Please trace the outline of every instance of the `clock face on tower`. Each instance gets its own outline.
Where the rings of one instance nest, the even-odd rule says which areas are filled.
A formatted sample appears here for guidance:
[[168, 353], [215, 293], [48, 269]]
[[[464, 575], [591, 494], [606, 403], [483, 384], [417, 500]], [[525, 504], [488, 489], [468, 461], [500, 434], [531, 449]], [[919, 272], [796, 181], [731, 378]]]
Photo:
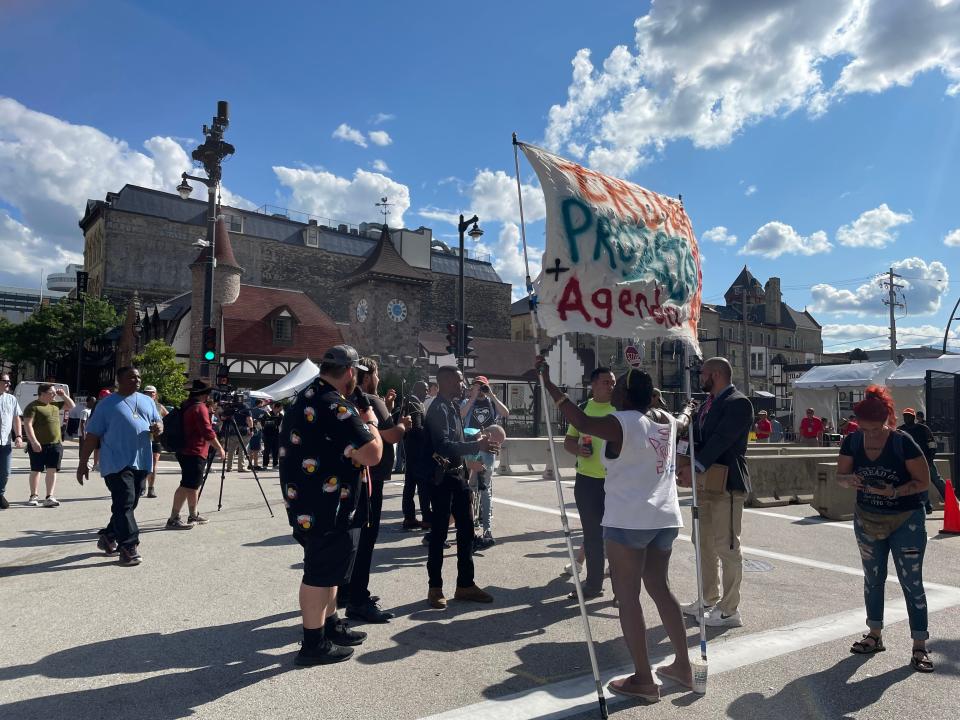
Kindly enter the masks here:
[[387, 305], [387, 313], [391, 320], [398, 323], [403, 321], [407, 316], [407, 309], [406, 305], [402, 300], [396, 299], [392, 299]]
[[358, 303], [356, 307], [356, 316], [358, 321], [362, 323], [367, 319], [368, 311], [368, 303], [366, 299], [361, 299]]

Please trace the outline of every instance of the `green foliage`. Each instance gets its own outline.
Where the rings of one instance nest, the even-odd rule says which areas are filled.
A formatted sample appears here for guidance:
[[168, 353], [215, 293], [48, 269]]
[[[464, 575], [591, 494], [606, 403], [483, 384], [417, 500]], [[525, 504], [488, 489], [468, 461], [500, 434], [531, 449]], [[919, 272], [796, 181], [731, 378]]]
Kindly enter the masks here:
[[174, 348], [163, 341], [158, 339], [148, 343], [144, 349], [143, 353], [134, 358], [134, 364], [140, 371], [142, 379], [142, 386], [153, 385], [157, 388], [158, 398], [162, 403], [172, 405], [180, 405], [186, 398], [188, 393], [185, 387], [185, 367], [177, 360]]
[[28, 362], [38, 367], [45, 361], [58, 362], [75, 355], [78, 341], [81, 337], [85, 340], [99, 337], [120, 323], [120, 315], [114, 307], [104, 300], [97, 298], [88, 298], [86, 302], [81, 336], [81, 303], [66, 299], [54, 303], [41, 305], [29, 318], [19, 325], [10, 327], [0, 326], [0, 350], [6, 359], [17, 365]]

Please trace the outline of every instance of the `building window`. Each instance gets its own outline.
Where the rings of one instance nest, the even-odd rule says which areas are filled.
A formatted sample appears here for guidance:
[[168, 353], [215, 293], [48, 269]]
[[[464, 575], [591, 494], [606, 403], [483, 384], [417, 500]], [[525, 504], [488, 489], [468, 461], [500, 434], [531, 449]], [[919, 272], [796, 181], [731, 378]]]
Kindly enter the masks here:
[[731, 349], [731, 355], [730, 357], [731, 365], [735, 367], [738, 366], [737, 357], [737, 353], [735, 349]]
[[293, 320], [288, 314], [284, 314], [275, 318], [274, 323], [274, 331], [273, 335], [274, 343], [283, 344], [292, 343], [293, 339]]
[[242, 216], [228, 213], [222, 213], [221, 215], [227, 227], [230, 232], [239, 233], [243, 233], [243, 220]]
[[306, 246], [315, 248], [319, 247], [319, 228], [315, 226], [308, 226], [304, 231], [304, 242]]

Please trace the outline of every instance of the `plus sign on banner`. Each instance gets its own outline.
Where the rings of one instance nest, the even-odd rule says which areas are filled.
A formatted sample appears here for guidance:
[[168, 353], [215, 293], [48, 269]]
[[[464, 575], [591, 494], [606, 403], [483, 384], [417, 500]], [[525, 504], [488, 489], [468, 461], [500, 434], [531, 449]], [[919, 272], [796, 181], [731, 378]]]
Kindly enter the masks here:
[[639, 368], [641, 364], [641, 354], [638, 348], [633, 345], [628, 345], [624, 351], [624, 356], [627, 363], [632, 367]]

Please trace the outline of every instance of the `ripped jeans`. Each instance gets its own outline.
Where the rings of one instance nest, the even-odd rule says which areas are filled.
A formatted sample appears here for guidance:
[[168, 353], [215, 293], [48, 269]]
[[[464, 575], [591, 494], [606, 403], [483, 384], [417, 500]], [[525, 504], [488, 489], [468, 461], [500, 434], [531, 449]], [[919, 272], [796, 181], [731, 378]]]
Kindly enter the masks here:
[[927, 602], [922, 577], [922, 568], [927, 539], [925, 524], [925, 511], [921, 506], [906, 521], [888, 537], [882, 540], [875, 539], [864, 531], [858, 515], [854, 516], [854, 527], [864, 570], [864, 594], [867, 617], [867, 625], [870, 629], [879, 630], [883, 628], [885, 584], [887, 576], [888, 556], [892, 554], [906, 603], [912, 640], [924, 640], [929, 639]]

